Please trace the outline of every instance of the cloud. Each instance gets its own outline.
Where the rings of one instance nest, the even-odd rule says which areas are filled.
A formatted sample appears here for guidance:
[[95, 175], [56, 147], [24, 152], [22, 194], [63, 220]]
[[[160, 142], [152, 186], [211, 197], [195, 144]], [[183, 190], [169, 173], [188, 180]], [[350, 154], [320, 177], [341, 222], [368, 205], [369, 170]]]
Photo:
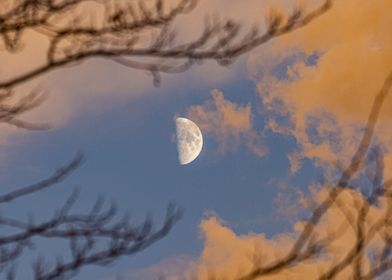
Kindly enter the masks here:
[[[200, 224], [200, 229], [204, 242], [203, 250], [198, 259], [188, 271], [187, 275], [192, 279], [204, 280], [215, 275], [219, 279], [234, 279], [252, 270], [254, 264], [263, 265], [271, 264], [287, 255], [304, 226], [303, 221], [298, 221], [293, 227], [292, 231], [268, 238], [262, 233], [237, 234], [231, 230], [225, 221], [214, 215], [206, 218]], [[345, 257], [355, 245], [357, 239], [356, 228], [351, 225], [355, 223], [358, 211], [358, 205], [367, 204], [366, 198], [356, 191], [347, 189], [342, 191], [335, 202], [328, 210], [315, 228], [313, 237], [317, 240], [326, 240], [323, 253], [317, 255], [307, 260], [292, 265], [273, 274], [265, 276], [261, 279], [294, 279], [315, 279]], [[369, 205], [369, 212], [365, 219], [365, 228], [371, 228], [388, 214], [388, 198], [380, 198], [380, 206]], [[384, 244], [380, 237], [376, 235], [368, 245], [369, 255], [364, 255], [363, 269], [364, 273], [369, 273], [371, 261], [368, 257], [374, 252], [378, 251]], [[329, 187], [314, 190], [308, 199], [318, 204], [325, 200], [329, 194]], [[350, 264], [338, 274], [336, 279], [349, 279], [353, 268]], [[179, 276], [175, 279], [184, 279]]]
[[223, 93], [217, 90], [211, 91], [212, 100], [208, 100], [204, 105], [195, 105], [188, 108], [187, 116], [195, 122], [200, 127], [202, 131], [211, 135], [216, 139], [221, 153], [234, 150], [243, 144], [252, 152], [259, 156], [264, 156], [266, 152], [266, 148], [261, 142], [260, 136], [255, 130], [253, 126], [251, 105], [249, 104], [242, 106], [224, 99]]
[[[385, 0], [368, 1], [364, 0], [349, 0], [345, 1], [336, 1], [333, 9], [304, 28], [274, 41], [260, 52], [252, 54], [248, 61], [248, 70], [257, 82], [257, 86], [269, 119], [266, 128], [278, 133], [294, 136], [298, 144], [298, 151], [289, 155], [293, 173], [299, 169], [304, 158], [312, 159], [316, 164], [324, 167], [329, 163], [335, 163], [342, 160], [347, 161], [355, 150], [375, 95], [380, 90], [385, 78], [392, 69], [392, 39], [388, 28], [392, 23], [392, 19], [387, 12], [391, 1]], [[388, 127], [392, 116], [392, 111], [387, 109], [392, 106], [392, 98], [387, 98], [378, 125], [377, 138], [389, 151], [392, 147], [392, 135]]]

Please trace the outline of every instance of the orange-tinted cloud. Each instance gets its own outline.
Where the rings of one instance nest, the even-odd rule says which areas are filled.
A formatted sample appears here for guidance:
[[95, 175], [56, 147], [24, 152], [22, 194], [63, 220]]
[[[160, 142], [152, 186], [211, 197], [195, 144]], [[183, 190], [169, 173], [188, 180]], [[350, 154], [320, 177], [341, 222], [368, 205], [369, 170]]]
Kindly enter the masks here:
[[[210, 277], [215, 276], [219, 279], [234, 279], [245, 274], [251, 270], [254, 264], [263, 266], [273, 263], [287, 255], [304, 225], [301, 221], [293, 225], [293, 231], [268, 238], [262, 233], [235, 234], [225, 222], [215, 216], [211, 216], [200, 222], [200, 228], [204, 241], [204, 247], [199, 259], [189, 270], [188, 275], [200, 280], [211, 279]], [[315, 279], [345, 257], [355, 245], [357, 239], [355, 223], [358, 212], [358, 204], [367, 203], [360, 193], [347, 189], [341, 193], [335, 203], [330, 207], [314, 230], [313, 241], [318, 241], [328, 237], [327, 242], [323, 243], [324, 252], [307, 260], [297, 263], [275, 273], [259, 279], [272, 279], [276, 280], [285, 279]], [[384, 218], [387, 211], [387, 198], [381, 198], [379, 206], [369, 205], [369, 212], [365, 219], [365, 228], [368, 229]], [[313, 191], [309, 200], [319, 204], [328, 197], [328, 187]], [[369, 252], [377, 252], [384, 243], [376, 234], [368, 246]], [[354, 266], [350, 265], [339, 273], [335, 279], [349, 279]], [[365, 253], [362, 269], [364, 273], [370, 272], [370, 260]], [[184, 279], [180, 277], [176, 279]]]
[[245, 144], [250, 151], [260, 156], [265, 155], [266, 151], [265, 147], [260, 142], [260, 137], [255, 130], [253, 126], [252, 116], [252, 112], [250, 104], [242, 106], [224, 99], [223, 93], [217, 90], [211, 91], [212, 100], [208, 100], [205, 104], [192, 106], [188, 109], [187, 116], [200, 126], [202, 131], [211, 135], [216, 139], [219, 146], [219, 151], [222, 152], [229, 151], [235, 149], [241, 144]]
[[[249, 60], [249, 69], [256, 79], [264, 108], [270, 113], [267, 127], [276, 132], [294, 136], [299, 144], [298, 152], [289, 155], [293, 171], [299, 170], [302, 158], [309, 158], [322, 165], [350, 158], [357, 145], [364, 122], [369, 114], [371, 105], [376, 94], [380, 89], [387, 75], [392, 69], [392, 40], [389, 29], [392, 24], [392, 19], [388, 13], [391, 3], [387, 0], [368, 1], [364, 0], [335, 1], [333, 9], [304, 28], [276, 40], [260, 52], [251, 56]], [[392, 106], [392, 98], [387, 98], [380, 119], [377, 134], [378, 139], [390, 150], [392, 146], [392, 134], [389, 129], [389, 124], [392, 117], [392, 111], [387, 109]], [[290, 56], [292, 59], [288, 66], [281, 71], [280, 75], [276, 75], [274, 68]], [[308, 63], [308, 57], [315, 54], [319, 57], [315, 63]], [[288, 118], [283, 121], [278, 120], [278, 116]]]

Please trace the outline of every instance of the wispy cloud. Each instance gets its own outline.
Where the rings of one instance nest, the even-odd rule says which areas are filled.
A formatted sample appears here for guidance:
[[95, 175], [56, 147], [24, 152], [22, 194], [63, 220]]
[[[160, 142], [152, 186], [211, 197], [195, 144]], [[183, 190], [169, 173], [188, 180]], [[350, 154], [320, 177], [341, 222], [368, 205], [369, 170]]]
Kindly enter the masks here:
[[219, 146], [219, 152], [223, 153], [237, 149], [240, 145], [244, 145], [252, 152], [259, 156], [264, 156], [267, 151], [265, 146], [262, 142], [262, 138], [253, 126], [253, 119], [251, 105], [240, 105], [225, 99], [223, 93], [218, 90], [211, 91], [212, 99], [207, 101], [202, 105], [195, 105], [188, 108], [187, 114], [189, 118], [196, 122], [203, 132], [210, 134], [215, 138]]
[[[268, 265], [282, 258], [286, 255], [304, 226], [304, 223], [300, 221], [294, 224], [292, 231], [268, 238], [262, 233], [237, 234], [228, 227], [223, 220], [216, 216], [211, 216], [200, 223], [200, 230], [204, 239], [204, 248], [194, 266], [189, 269], [188, 276], [200, 280], [209, 279], [214, 276], [220, 279], [235, 279], [254, 269], [254, 265]], [[359, 192], [345, 189], [336, 201], [328, 210], [321, 221], [315, 229], [314, 236], [321, 240], [325, 237], [330, 236], [323, 252], [310, 259], [293, 264], [273, 274], [264, 276], [263, 279], [305, 279], [317, 279], [321, 274], [346, 257], [355, 245], [357, 234], [348, 217], [358, 212], [358, 204], [367, 203]], [[365, 227], [370, 228], [388, 212], [387, 198], [382, 198], [379, 207], [371, 205], [365, 220]], [[370, 257], [372, 250], [378, 250], [382, 243], [381, 237], [375, 237], [368, 245], [370, 255], [364, 254], [363, 269], [364, 273], [370, 269]], [[326, 199], [329, 194], [329, 187], [325, 187], [314, 192], [309, 198], [314, 203], [320, 203]], [[349, 279], [352, 272], [353, 266], [348, 266], [335, 279]], [[178, 275], [179, 280], [183, 275]]]
[[[278, 133], [294, 136], [299, 146], [297, 152], [290, 155], [293, 173], [300, 168], [302, 159], [307, 158], [313, 160], [316, 164], [323, 165], [349, 158], [358, 143], [358, 139], [370, 109], [373, 99], [382, 86], [384, 80], [392, 67], [392, 40], [387, 26], [392, 25], [392, 20], [387, 11], [390, 4], [389, 0], [365, 1], [338, 1], [331, 11], [305, 28], [275, 41], [266, 49], [253, 55], [248, 62], [251, 73], [257, 82], [264, 109], [268, 111], [267, 128]], [[388, 128], [392, 115], [392, 111], [387, 109], [382, 112], [378, 126], [377, 138], [390, 149], [392, 145], [392, 140]], [[392, 106], [392, 98], [386, 101], [385, 108]], [[288, 56], [293, 58], [287, 61]]]

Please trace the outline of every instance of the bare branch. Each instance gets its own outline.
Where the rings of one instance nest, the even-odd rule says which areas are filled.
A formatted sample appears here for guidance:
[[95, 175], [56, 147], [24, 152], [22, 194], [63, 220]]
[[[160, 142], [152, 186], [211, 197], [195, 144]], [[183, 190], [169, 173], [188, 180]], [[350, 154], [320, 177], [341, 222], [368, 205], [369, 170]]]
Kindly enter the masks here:
[[[111, 12], [107, 11], [108, 17], [102, 22], [101, 27], [89, 26], [78, 20], [68, 25], [60, 24], [61, 20], [69, 9], [76, 10], [82, 1], [75, 0], [66, 5], [42, 5], [34, 20], [24, 20], [16, 25], [8, 24], [0, 28], [0, 36], [3, 35], [5, 44], [12, 49], [19, 42], [22, 32], [31, 28], [49, 31], [45, 33], [50, 41], [50, 46], [47, 52], [47, 61], [42, 65], [23, 74], [18, 75], [0, 83], [0, 88], [5, 89], [19, 85], [58, 68], [94, 57], [102, 57], [120, 61], [125, 57], [133, 60], [146, 58], [164, 60], [166, 65], [173, 64], [190, 65], [189, 61], [214, 60], [221, 64], [226, 65], [232, 63], [235, 58], [273, 39], [294, 31], [305, 26], [328, 11], [332, 5], [332, 0], [327, 0], [318, 8], [306, 14], [296, 9], [285, 22], [280, 14], [273, 16], [268, 19], [267, 31], [260, 35], [256, 27], [252, 29], [241, 40], [239, 36], [240, 25], [234, 21], [228, 20], [223, 23], [217, 22], [210, 26], [206, 26], [200, 37], [193, 41], [182, 43], [175, 43], [175, 38], [169, 26], [179, 15], [190, 12], [196, 4], [197, 0], [183, 0], [165, 13], [163, 7], [163, 1], [157, 0], [155, 7], [147, 7], [142, 0], [136, 8], [131, 2], [127, 9], [116, 8]], [[149, 71], [155, 74], [162, 72], [168, 73], [166, 67], [158, 67], [162, 62], [153, 61], [152, 63], [137, 62], [127, 67]], [[18, 8], [7, 16], [19, 19], [25, 16], [26, 9]], [[154, 35], [153, 44], [148, 46], [142, 38], [149, 34], [153, 34], [154, 30], [158, 30], [158, 35]], [[18, 33], [18, 37], [11, 40], [9, 34]], [[183, 67], [182, 72], [190, 67]], [[173, 62], [184, 60], [188, 62]], [[174, 65], [169, 67], [177, 69]]]
[[44, 189], [52, 186], [61, 182], [71, 174], [74, 170], [80, 166], [84, 159], [82, 154], [77, 154], [71, 162], [59, 169], [51, 176], [41, 181], [31, 185], [25, 187], [19, 188], [16, 190], [0, 196], [0, 203], [8, 203], [16, 199], [30, 194], [35, 193]]
[[[337, 201], [339, 195], [348, 185], [354, 176], [360, 169], [363, 165], [364, 159], [369, 150], [370, 145], [373, 137], [375, 128], [382, 106], [390, 91], [392, 84], [392, 71], [386, 78], [380, 91], [375, 98], [368, 119], [365, 130], [359, 145], [348, 167], [343, 171], [336, 187], [330, 190], [327, 198], [314, 209], [310, 218], [305, 225], [288, 254], [282, 258], [270, 264], [255, 267], [255, 269], [238, 279], [244, 280], [249, 279], [255, 279], [261, 276], [272, 274], [288, 268], [292, 265], [303, 261], [301, 256], [306, 255], [312, 257], [316, 256], [309, 254], [312, 252], [310, 244], [315, 244], [309, 242], [313, 235], [314, 230], [330, 207]], [[364, 201], [358, 212], [355, 229], [357, 234], [355, 246], [351, 249], [343, 260], [336, 264], [321, 276], [320, 279], [332, 279], [341, 271], [349, 265], [354, 265], [354, 279], [361, 279], [374, 275], [378, 275], [385, 272], [392, 265], [385, 261], [368, 275], [364, 277], [361, 269], [362, 259], [366, 245], [370, 242], [376, 232], [374, 228], [371, 234], [365, 232], [364, 228], [364, 224], [369, 208], [369, 203]], [[375, 201], [380, 194], [380, 189], [377, 185], [380, 178], [380, 173], [384, 166], [380, 158], [380, 154], [377, 154], [375, 159], [377, 163], [376, 169], [378, 170], [373, 179], [373, 189], [369, 199], [370, 202]], [[385, 226], [385, 220], [381, 220], [377, 225], [381, 226]], [[316, 244], [322, 245], [323, 243], [319, 240]], [[390, 245], [384, 250], [389, 252]]]

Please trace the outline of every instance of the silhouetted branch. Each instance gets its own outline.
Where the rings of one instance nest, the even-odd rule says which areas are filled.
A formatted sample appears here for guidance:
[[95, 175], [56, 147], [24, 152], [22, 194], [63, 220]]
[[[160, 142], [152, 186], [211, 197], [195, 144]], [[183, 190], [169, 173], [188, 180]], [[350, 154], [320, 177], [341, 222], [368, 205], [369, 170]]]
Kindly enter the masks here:
[[[275, 38], [293, 31], [304, 26], [328, 11], [332, 5], [332, 0], [327, 0], [318, 8], [308, 13], [296, 9], [287, 17], [280, 13], [271, 13], [267, 18], [267, 29], [263, 34], [256, 25], [242, 36], [240, 23], [232, 21], [207, 20], [200, 36], [188, 42], [176, 42], [176, 31], [171, 27], [178, 16], [192, 11], [198, 0], [179, 0], [175, 5], [169, 6], [164, 0], [156, 0], [147, 5], [144, 1], [134, 1], [130, 2], [112, 1], [64, 0], [60, 1], [48, 0], [33, 1], [17, 0], [10, 0], [0, 4], [0, 38], [7, 52], [19, 52], [23, 50], [24, 34], [30, 29], [41, 33], [49, 40], [49, 46], [46, 51], [46, 60], [41, 65], [26, 72], [18, 72], [7, 80], [0, 81], [0, 90], [5, 92], [0, 100], [0, 121], [23, 129], [36, 130], [48, 129], [50, 125], [33, 123], [18, 118], [21, 114], [40, 105], [44, 96], [34, 91], [14, 105], [7, 105], [6, 99], [15, 98], [13, 88], [46, 73], [65, 66], [73, 66], [93, 57], [104, 57], [129, 68], [146, 71], [152, 75], [154, 84], [159, 85], [162, 73], [178, 73], [186, 71], [197, 62], [213, 59], [222, 65], [228, 65], [237, 57]], [[97, 18], [97, 23], [86, 20], [88, 16], [82, 13], [81, 6], [91, 1], [97, 7], [103, 7], [104, 13], [100, 15], [93, 12], [90, 16]]]
[[51, 187], [59, 183], [69, 176], [75, 169], [79, 167], [83, 160], [82, 154], [78, 154], [70, 163], [57, 170], [53, 175], [41, 181], [31, 185], [24, 187], [18, 189], [9, 193], [0, 196], [0, 203], [4, 203], [13, 201], [13, 200], [26, 195], [37, 192], [46, 188]]
[[26, 96], [15, 100], [15, 95], [13, 90], [9, 89], [2, 92], [0, 96], [0, 122], [6, 123], [16, 127], [31, 130], [45, 130], [49, 128], [49, 124], [44, 124], [34, 123], [27, 121], [19, 119], [19, 116], [36, 108], [42, 104], [45, 99], [45, 95], [40, 92], [39, 90], [35, 90], [31, 92]]
[[[148, 219], [140, 226], [136, 228], [131, 227], [129, 224], [121, 222], [107, 229], [94, 231], [88, 233], [84, 232], [80, 236], [80, 232], [71, 230], [67, 232], [62, 232], [61, 236], [70, 240], [70, 247], [73, 259], [67, 262], [57, 262], [55, 266], [49, 271], [42, 269], [43, 260], [40, 260], [35, 266], [35, 272], [39, 271], [36, 279], [44, 280], [55, 279], [68, 273], [76, 271], [82, 267], [88, 265], [105, 265], [122, 256], [132, 255], [143, 250], [166, 235], [170, 230], [174, 224], [181, 216], [181, 212], [170, 206], [167, 211], [166, 218], [161, 228], [157, 230], [153, 230], [152, 225], [152, 221]], [[96, 241], [96, 237], [102, 237], [102, 233], [108, 240], [108, 249], [95, 249]], [[93, 227], [91, 224], [87, 227]], [[52, 234], [49, 231], [49, 236]]]
[[[214, 60], [223, 65], [228, 65], [237, 57], [275, 38], [294, 31], [305, 26], [329, 10], [332, 5], [332, 0], [327, 0], [318, 8], [308, 13], [304, 13], [298, 9], [286, 18], [283, 14], [276, 13], [270, 15], [267, 19], [267, 30], [263, 33], [259, 32], [256, 26], [248, 32], [241, 39], [241, 25], [231, 20], [207, 22], [201, 35], [195, 40], [183, 43], [176, 43], [175, 33], [170, 26], [179, 15], [190, 12], [196, 4], [197, 0], [181, 0], [172, 7], [165, 9], [165, 1], [156, 0], [154, 5], [147, 6], [144, 1], [132, 2], [122, 5], [115, 5], [115, 1], [97, 1], [96, 5], [104, 5], [105, 15], [99, 25], [88, 24], [79, 17], [78, 9], [82, 3], [87, 2], [82, 0], [66, 1], [59, 1], [61, 4], [54, 4], [52, 0], [45, 0], [36, 5], [17, 6], [0, 15], [0, 22], [7, 23], [0, 26], [0, 34], [3, 38], [3, 42], [9, 51], [19, 51], [21, 47], [23, 34], [27, 29], [33, 29], [42, 33], [49, 39], [49, 45], [46, 62], [40, 66], [25, 73], [19, 73], [7, 80], [0, 82], [0, 88], [5, 89], [19, 85], [55, 69], [94, 57], [100, 57], [109, 58], [131, 68], [147, 71], [154, 74], [155, 82], [158, 73], [169, 73], [187, 70], [195, 61]], [[121, 63], [124, 58], [130, 59], [130, 63]], [[147, 63], [143, 59], [153, 60]], [[149, 44], [147, 37], [152, 37]], [[136, 63], [135, 59], [141, 60]]]
[[[56, 263], [49, 263], [42, 257], [37, 259], [33, 266], [34, 279], [39, 280], [58, 279], [78, 273], [81, 268], [90, 265], [105, 265], [123, 256], [132, 255], [145, 249], [168, 234], [171, 229], [182, 215], [182, 211], [176, 208], [174, 204], [169, 205], [162, 226], [154, 230], [152, 219], [147, 217], [143, 223], [136, 226], [131, 224], [130, 218], [126, 215], [120, 219], [115, 218], [118, 212], [117, 207], [113, 204], [105, 208], [103, 198], [98, 198], [92, 209], [85, 214], [72, 214], [71, 211], [79, 195], [75, 191], [64, 204], [47, 220], [38, 223], [11, 218], [4, 214], [0, 215], [0, 226], [9, 228], [12, 232], [0, 235], [0, 276], [4, 272], [10, 277], [15, 275], [14, 266], [25, 250], [33, 246], [37, 237], [48, 239], [58, 239], [63, 242], [67, 242], [72, 257], [66, 260], [61, 257], [57, 259]], [[79, 153], [71, 162], [58, 169], [53, 175], [39, 182], [16, 190], [0, 196], [0, 203], [12, 202], [19, 198], [44, 190], [61, 182], [83, 163], [83, 156]]]
[[[37, 234], [46, 238], [60, 238], [69, 241], [69, 247], [73, 258], [65, 262], [60, 260], [49, 269], [43, 258], [38, 259], [34, 265], [35, 279], [57, 279], [73, 272], [77, 272], [81, 268], [88, 265], [105, 265], [122, 256], [134, 254], [146, 248], [166, 235], [174, 224], [181, 217], [181, 212], [172, 206], [168, 207], [166, 218], [161, 228], [157, 230], [153, 230], [151, 219], [146, 219], [142, 225], [135, 227], [129, 224], [129, 219], [122, 219], [118, 222], [112, 225], [108, 225], [112, 220], [117, 210], [110, 210], [99, 215], [73, 216], [63, 215], [52, 220], [59, 222], [55, 225], [47, 226]], [[102, 242], [106, 242], [107, 246], [102, 249]], [[66, 229], [56, 229], [64, 225]]]
[[[113, 204], [105, 208], [103, 199], [99, 198], [91, 209], [85, 214], [72, 214], [71, 210], [77, 199], [78, 194], [74, 192], [64, 204], [46, 221], [37, 223], [10, 218], [4, 215], [0, 215], [0, 226], [5, 226], [12, 229], [12, 233], [0, 235], [0, 266], [11, 267], [23, 254], [24, 250], [30, 247], [35, 243], [34, 238], [57, 239], [63, 242], [67, 242], [72, 257], [66, 260], [61, 257], [54, 263], [49, 263], [42, 257], [37, 259], [33, 266], [34, 279], [39, 280], [58, 279], [75, 274], [82, 268], [89, 265], [105, 265], [123, 256], [132, 255], [145, 249], [168, 234], [171, 229], [182, 215], [182, 211], [176, 208], [174, 204], [170, 204], [166, 212], [166, 216], [160, 228], [154, 229], [152, 219], [148, 216], [143, 223], [136, 226], [131, 224], [130, 219], [127, 215], [119, 219], [115, 218], [118, 212], [117, 207]], [[83, 157], [79, 154], [68, 164], [60, 169], [52, 176], [38, 183], [1, 196], [1, 202], [9, 202], [26, 195], [41, 191], [58, 183], [67, 177], [82, 161]]]
[[[323, 247], [337, 237], [336, 234], [328, 236], [327, 240], [315, 239], [313, 233], [319, 223], [330, 207], [335, 204], [339, 206], [338, 208], [345, 216], [351, 226], [356, 233], [356, 240], [355, 244], [342, 260], [335, 264], [327, 271], [322, 274], [319, 279], [332, 279], [340, 272], [348, 266], [353, 265], [353, 275], [354, 279], [368, 279], [383, 274], [392, 267], [392, 258], [388, 259], [392, 248], [392, 235], [384, 238], [385, 244], [382, 254], [381, 260], [375, 268], [367, 274], [363, 272], [363, 257], [365, 253], [366, 247], [380, 230], [382, 228], [392, 225], [389, 220], [392, 213], [392, 201], [388, 201], [388, 210], [385, 215], [368, 230], [365, 230], [365, 221], [369, 211], [370, 203], [374, 203], [381, 196], [389, 197], [389, 192], [386, 191], [390, 181], [382, 182], [382, 176], [384, 167], [382, 154], [379, 148], [375, 148], [369, 151], [377, 122], [382, 106], [390, 91], [392, 84], [392, 71], [385, 80], [380, 92], [375, 97], [366, 125], [364, 133], [357, 149], [349, 165], [343, 172], [335, 188], [330, 189], [327, 198], [314, 209], [309, 219], [306, 223], [288, 254], [270, 264], [259, 265], [249, 273], [236, 279], [255, 279], [267, 275], [277, 273], [294, 265], [304, 261], [303, 256], [308, 256], [308, 258], [317, 257], [317, 254], [323, 251]], [[364, 167], [365, 156], [373, 151], [373, 160], [375, 163], [375, 173], [368, 178], [372, 183], [372, 191], [368, 199], [363, 201], [359, 207], [357, 215], [353, 222], [351, 217], [338, 203], [338, 197], [346, 188], [355, 175]], [[319, 250], [313, 250], [316, 243]], [[347, 230], [347, 227], [342, 230]]]

